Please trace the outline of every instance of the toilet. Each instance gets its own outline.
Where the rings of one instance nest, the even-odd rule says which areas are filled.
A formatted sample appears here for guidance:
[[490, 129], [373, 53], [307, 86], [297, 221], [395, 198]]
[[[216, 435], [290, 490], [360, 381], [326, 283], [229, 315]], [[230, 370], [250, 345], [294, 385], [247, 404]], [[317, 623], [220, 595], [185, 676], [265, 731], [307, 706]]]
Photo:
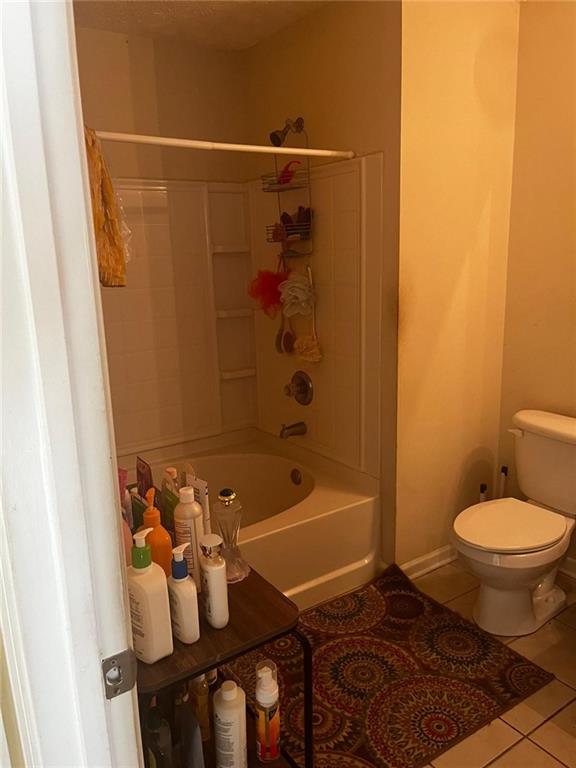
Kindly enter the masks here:
[[566, 597], [561, 588], [555, 584], [557, 569], [567, 551], [576, 520], [576, 418], [535, 410], [521, 410], [514, 415], [515, 465], [520, 489], [528, 497], [528, 501], [506, 498], [478, 503], [460, 512], [454, 521], [451, 542], [465, 568], [480, 580], [480, 588], [473, 614], [476, 623], [490, 633], [506, 636], [517, 636], [532, 633], [565, 607]]

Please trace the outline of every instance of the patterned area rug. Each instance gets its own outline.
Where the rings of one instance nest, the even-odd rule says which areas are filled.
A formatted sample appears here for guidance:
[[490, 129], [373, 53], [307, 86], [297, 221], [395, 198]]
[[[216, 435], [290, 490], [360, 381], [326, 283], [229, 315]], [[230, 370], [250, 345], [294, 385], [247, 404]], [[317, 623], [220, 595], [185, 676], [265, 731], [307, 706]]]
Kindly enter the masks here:
[[[396, 565], [391, 566], [371, 584], [302, 613], [299, 627], [309, 639], [314, 653], [314, 739], [316, 768], [419, 768], [549, 682], [553, 677], [482, 630], [420, 592]], [[297, 763], [303, 766], [303, 707], [302, 654], [297, 638], [289, 635], [243, 657], [221, 671], [239, 681], [251, 700], [255, 686], [254, 664], [262, 658], [271, 658], [278, 664], [281, 695], [283, 740], [286, 750]]]

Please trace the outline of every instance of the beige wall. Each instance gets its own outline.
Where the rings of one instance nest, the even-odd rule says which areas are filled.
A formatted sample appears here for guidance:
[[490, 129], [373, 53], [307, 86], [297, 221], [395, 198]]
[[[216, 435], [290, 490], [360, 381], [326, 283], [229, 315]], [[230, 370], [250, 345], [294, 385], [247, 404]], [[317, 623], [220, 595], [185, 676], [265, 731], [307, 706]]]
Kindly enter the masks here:
[[[76, 36], [84, 119], [89, 126], [103, 130], [241, 142], [247, 140], [249, 112], [245, 93], [243, 56], [240, 52], [204, 50], [182, 41], [148, 38], [77, 27]], [[243, 180], [251, 177], [252, 160], [248, 157], [234, 153], [204, 152], [146, 147], [106, 142], [104, 148], [113, 176], [207, 180]]]
[[401, 153], [400, 280], [397, 507], [396, 559], [402, 564], [447, 544], [452, 519], [461, 509], [477, 500], [479, 483], [490, 481], [497, 459], [501, 368], [513, 146], [518, 24], [518, 5], [513, 3], [408, 3], [403, 6], [402, 33], [402, 149]]
[[[506, 306], [501, 409], [501, 459], [511, 467], [510, 492], [518, 493], [513, 468], [513, 438], [506, 432], [514, 412], [523, 408], [535, 408], [576, 416], [576, 24], [576, 5], [571, 3], [534, 2], [521, 4], [518, 62], [518, 87]], [[569, 554], [576, 556], [575, 541]]]
[[[352, 149], [359, 155], [380, 151], [384, 152], [383, 217], [384, 241], [383, 268], [382, 368], [381, 379], [382, 488], [385, 559], [392, 560], [394, 556], [396, 389], [396, 345], [398, 262], [401, 24], [401, 2], [332, 2], [248, 51], [249, 79], [249, 98], [253, 111], [251, 123], [255, 129], [251, 139], [255, 143], [267, 142], [269, 130], [283, 126], [286, 117], [304, 116], [312, 145], [320, 147]], [[259, 167], [269, 170], [268, 164]]]

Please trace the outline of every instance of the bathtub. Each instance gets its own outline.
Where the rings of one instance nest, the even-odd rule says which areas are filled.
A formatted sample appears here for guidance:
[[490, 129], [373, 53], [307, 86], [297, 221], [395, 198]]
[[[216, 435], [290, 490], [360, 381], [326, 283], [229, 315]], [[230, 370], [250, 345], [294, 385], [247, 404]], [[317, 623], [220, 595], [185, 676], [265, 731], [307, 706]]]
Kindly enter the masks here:
[[158, 484], [164, 467], [171, 464], [180, 467], [186, 462], [192, 463], [197, 475], [208, 482], [211, 504], [216, 500], [219, 489], [229, 486], [235, 490], [244, 507], [240, 539], [242, 554], [252, 567], [298, 604], [301, 609], [355, 588], [369, 581], [381, 568], [379, 553], [379, 510], [378, 485], [375, 479], [273, 437], [222, 448], [218, 448], [199, 453], [185, 453], [151, 462], [155, 479]]

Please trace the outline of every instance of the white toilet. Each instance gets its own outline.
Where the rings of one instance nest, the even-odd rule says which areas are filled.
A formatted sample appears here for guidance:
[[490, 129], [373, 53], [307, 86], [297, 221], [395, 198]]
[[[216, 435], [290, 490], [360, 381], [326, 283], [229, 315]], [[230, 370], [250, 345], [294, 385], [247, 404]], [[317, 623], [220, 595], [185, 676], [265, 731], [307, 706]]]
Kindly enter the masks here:
[[530, 501], [507, 498], [479, 503], [464, 510], [455, 518], [452, 534], [452, 543], [465, 567], [479, 579], [481, 584], [474, 612], [475, 623], [490, 633], [507, 636], [525, 635], [535, 631], [565, 606], [566, 594], [554, 583], [557, 569], [568, 548], [576, 517], [576, 418], [535, 410], [522, 410], [513, 416], [515, 443], [515, 461], [519, 487]]

